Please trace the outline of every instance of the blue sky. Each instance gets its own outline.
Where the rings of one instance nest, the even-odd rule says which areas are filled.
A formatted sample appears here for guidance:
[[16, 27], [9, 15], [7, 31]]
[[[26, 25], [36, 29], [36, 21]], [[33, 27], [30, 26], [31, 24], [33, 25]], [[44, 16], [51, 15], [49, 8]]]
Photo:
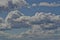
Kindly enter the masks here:
[[[26, 8], [28, 7], [24, 7], [17, 9], [19, 10], [26, 15], [30, 15], [29, 16], [33, 15], [37, 12], [45, 12], [49, 13], [49, 12], [57, 14], [60, 14], [60, 6], [55, 7], [51, 7], [39, 6], [34, 6], [36, 7]], [[27, 2], [27, 4], [28, 2], [30, 6], [34, 3], [39, 4], [41, 2], [45, 2], [54, 3], [52, 2], [60, 3], [60, 0], [32, 0], [34, 1], [30, 0], [26, 0]], [[10, 11], [9, 9], [4, 10], [3, 8], [3, 11], [0, 7], [0, 16], [4, 18], [5, 18], [8, 13], [12, 10], [13, 10], [12, 7]]]
[[0, 36], [1, 34], [0, 39], [3, 40], [60, 40], [60, 0], [0, 0]]

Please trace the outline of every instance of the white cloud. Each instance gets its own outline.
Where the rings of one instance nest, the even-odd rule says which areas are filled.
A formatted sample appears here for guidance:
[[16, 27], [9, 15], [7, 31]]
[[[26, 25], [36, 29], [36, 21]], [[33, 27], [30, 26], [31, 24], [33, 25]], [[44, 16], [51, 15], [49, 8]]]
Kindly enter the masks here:
[[6, 9], [11, 9], [11, 7], [16, 8], [22, 7], [23, 6], [27, 6], [29, 4], [24, 0], [0, 0], [0, 7], [5, 9], [8, 8]]
[[6, 21], [10, 19], [14, 19], [19, 18], [19, 17], [25, 15], [20, 12], [21, 11], [16, 10], [14, 11], [9, 12], [5, 20]]
[[40, 2], [39, 6], [43, 6], [54, 7], [60, 6], [60, 4], [54, 3], [56, 2], [52, 3], [44, 2]]
[[16, 19], [22, 17], [20, 16], [24, 16], [24, 14], [23, 14], [17, 10], [13, 11], [11, 11], [7, 16], [5, 20], [6, 23], [11, 25], [13, 27], [17, 27], [17, 24], [19, 28], [21, 26], [22, 27], [29, 26], [28, 23], [27, 21], [27, 23], [23, 21], [22, 20], [21, 18], [21, 22], [19, 22], [17, 21], [17, 22], [13, 20], [17, 20]]
[[[58, 29], [60, 25], [59, 26], [60, 22], [60, 16], [59, 15], [55, 15], [50, 13], [46, 14], [48, 13], [36, 13], [35, 15], [31, 17], [29, 16], [22, 16], [19, 18], [18, 18], [15, 20], [13, 21], [20, 22], [28, 22], [32, 27], [32, 29], [31, 30], [26, 32], [27, 33], [22, 34], [22, 38], [28, 38], [26, 39], [30, 38], [34, 39], [33, 38], [35, 39], [36, 37], [37, 39], [40, 38], [49, 38], [50, 36], [50, 38], [54, 37], [55, 34], [56, 36], [55, 32], [60, 30], [56, 30]], [[56, 17], [57, 17], [57, 18], [56, 19]], [[58, 22], [58, 20], [59, 20], [59, 21]]]
[[4, 8], [8, 7], [8, 0], [0, 0], [0, 7], [6, 7]]
[[12, 0], [12, 3], [17, 5], [20, 6], [22, 5], [23, 6], [27, 4], [25, 0]]
[[[26, 16], [17, 10], [14, 11], [11, 11], [6, 18], [5, 21], [6, 24], [10, 24], [8, 25], [12, 28], [17, 28], [18, 25], [18, 28], [22, 28], [20, 27], [24, 28], [25, 27], [26, 28], [31, 27], [31, 29], [30, 29], [25, 32], [18, 34], [14, 34], [14, 35], [9, 33], [5, 34], [7, 33], [3, 32], [3, 35], [0, 31], [0, 35], [10, 39], [24, 39], [22, 40], [26, 39], [30, 39], [34, 40], [34, 39], [47, 38], [53, 38], [51, 39], [57, 38], [55, 36], [59, 37], [57, 36], [60, 35], [60, 33], [58, 34], [55, 33], [60, 31], [59, 28], [60, 30], [60, 15], [56, 15], [51, 13], [42, 13], [44, 12], [38, 13], [38, 12], [33, 16]], [[1, 25], [5, 25], [5, 26], [7, 25], [3, 24]]]
[[[49, 13], [47, 14], [47, 13], [43, 13], [43, 12], [39, 13], [38, 12], [34, 16], [26, 16], [20, 13], [17, 9], [16, 11], [13, 11], [9, 13], [8, 16], [6, 17], [5, 22], [7, 22], [7, 24], [9, 24], [14, 27], [16, 26], [17, 27], [17, 25], [19, 25], [18, 27], [22, 26], [21, 27], [24, 27], [25, 26], [27, 27], [27, 26], [38, 25], [42, 24], [47, 26], [50, 26], [45, 29], [49, 29], [50, 30], [50, 29], [55, 29], [55, 28], [58, 28], [60, 26], [59, 24], [60, 24], [60, 15], [54, 15], [54, 14]], [[49, 29], [49, 28], [51, 28]], [[44, 27], [43, 27], [44, 28]]]
[[33, 2], [32, 7], [41, 6], [53, 7], [57, 7], [60, 6], [60, 4], [55, 2], [51, 3], [47, 2], [41, 2], [38, 4], [34, 3]]
[[32, 4], [33, 7], [38, 5], [35, 3]]
[[[19, 38], [19, 39], [22, 39], [25, 40], [25, 39], [28, 39], [28, 40], [35, 40], [36, 39], [36, 40], [41, 38], [53, 38], [52, 40], [54, 40], [54, 38], [56, 38], [55, 36], [57, 35], [58, 38], [58, 35], [60, 35], [60, 33], [58, 35], [55, 33], [60, 31], [60, 15], [56, 15], [51, 13], [43, 13], [43, 12], [39, 13], [38, 12], [34, 16], [26, 16], [20, 12], [20, 11], [16, 10], [15, 11], [12, 11], [8, 13], [7, 17], [5, 18], [5, 20], [3, 18], [0, 18], [0, 37], [7, 38], [7, 39], [18, 39]], [[5, 7], [5, 8], [8, 7], [9, 4], [8, 1], [10, 1], [12, 3], [12, 5], [15, 5], [20, 7], [20, 6], [25, 6], [27, 4], [25, 0], [6, 0], [4, 1], [4, 0], [0, 0], [0, 7]], [[11, 28], [21, 28], [22, 27], [22, 28], [27, 28], [30, 27], [32, 29], [26, 31], [27, 31], [20, 34], [15, 34], [13, 35], [13, 34], [7, 33], [3, 31], [3, 30], [11, 29]], [[49, 6], [50, 7], [52, 6], [52, 7], [57, 7], [57, 6], [60, 6], [60, 4], [56, 4], [56, 3], [47, 3], [47, 2], [42, 2], [40, 4], [38, 4], [39, 6]], [[34, 4], [32, 4], [32, 6], [37, 6], [37, 4], [34, 3]], [[2, 31], [1, 30], [2, 30]]]

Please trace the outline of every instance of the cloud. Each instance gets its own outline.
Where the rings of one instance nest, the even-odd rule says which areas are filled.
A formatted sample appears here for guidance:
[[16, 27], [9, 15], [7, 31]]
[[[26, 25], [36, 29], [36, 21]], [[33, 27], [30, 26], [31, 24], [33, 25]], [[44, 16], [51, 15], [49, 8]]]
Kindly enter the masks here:
[[4, 8], [8, 7], [8, 0], [0, 0], [0, 7], [6, 7]]
[[60, 22], [60, 15], [55, 15], [50, 13], [46, 14], [48, 13], [36, 13], [35, 15], [31, 17], [29, 16], [21, 16], [21, 17], [14, 20], [14, 21], [19, 22], [25, 23], [23, 22], [25, 22], [32, 26], [32, 25], [36, 25], [40, 26], [43, 30], [52, 30], [57, 29], [60, 25], [59, 26]]
[[56, 2], [52, 3], [44, 2], [40, 2], [39, 6], [43, 6], [54, 7], [60, 6], [60, 4], [54, 3]]
[[[20, 26], [23, 27], [29, 27], [33, 25], [38, 25], [42, 26], [43, 29], [50, 29], [48, 30], [53, 29], [57, 29], [60, 25], [59, 26], [60, 22], [60, 15], [57, 15], [49, 13], [48, 14], [46, 13], [42, 13], [44, 12], [38, 13], [38, 12], [33, 16], [26, 16], [17, 10], [13, 11], [11, 11], [6, 18], [5, 21], [8, 25], [9, 23], [11, 27], [17, 27], [17, 24], [19, 28]], [[47, 25], [46, 26], [46, 27], [43, 26]]]
[[17, 35], [4, 32], [5, 31], [0, 31], [0, 38], [4, 37], [3, 38], [2, 40], [7, 39], [11, 39], [15, 38], [16, 40], [17, 36]]
[[6, 18], [5, 17], [5, 21], [10, 20], [8, 19], [13, 19], [20, 18], [18, 17], [25, 15], [20, 12], [21, 11], [16, 10], [14, 11], [9, 12]]
[[5, 29], [10, 29], [10, 26], [8, 27], [9, 24], [6, 24], [4, 19], [2, 18], [0, 18], [0, 31], [7, 30]]
[[15, 9], [19, 8], [23, 6], [27, 6], [29, 4], [24, 0], [0, 0], [0, 8], [5, 9], [12, 9], [12, 6], [14, 10]]
[[23, 6], [27, 4], [25, 0], [12, 0], [12, 3], [17, 5], [20, 6], [22, 5]]
[[[26, 16], [19, 11], [17, 10], [13, 11], [9, 12], [9, 13], [6, 18], [5, 20], [5, 24], [1, 22], [3, 26], [4, 24], [4, 26], [9, 25], [6, 27], [2, 27], [2, 29], [7, 28], [11, 28], [9, 29], [13, 28], [11, 29], [16, 28], [32, 28], [30, 29], [25, 32], [18, 34], [13, 34], [15, 35], [8, 33], [6, 33], [3, 31], [2, 30], [3, 34], [0, 32], [0, 36], [1, 35], [0, 37], [5, 36], [3, 37], [5, 38], [9, 39], [7, 38], [12, 39], [24, 39], [22, 40], [29, 39], [33, 39], [31, 40], [37, 39], [35, 40], [42, 38], [42, 39], [45, 38], [51, 38], [49, 39], [53, 38], [51, 39], [55, 40], [53, 39], [57, 37], [58, 38], [60, 37], [58, 35], [60, 35], [60, 33], [58, 34], [58, 33], [60, 30], [60, 15], [56, 15], [51, 13], [47, 13], [39, 12], [41, 13], [37, 12], [35, 15], [31, 16]], [[0, 18], [1, 20], [3, 19], [1, 18]], [[57, 32], [57, 33], [56, 34], [56, 32]]]
[[38, 5], [35, 3], [32, 4], [33, 7]]
[[0, 29], [7, 27], [6, 26], [4, 23], [4, 22], [3, 18], [0, 18]]
[[[6, 39], [10, 40], [13, 39], [11, 40], [15, 39], [14, 40], [20, 39], [18, 40], [22, 39], [20, 40], [26, 40], [24, 39], [28, 40], [26, 39], [31, 40], [36, 40], [43, 39], [44, 40], [46, 38], [50, 38], [51, 39], [52, 37], [52, 40], [58, 39], [59, 40], [60, 38], [59, 39], [60, 35], [60, 32], [59, 34], [60, 30], [60, 15], [56, 15], [51, 13], [42, 13], [44, 12], [38, 13], [38, 11], [35, 15], [31, 16], [27, 16], [20, 12], [21, 11], [15, 10], [14, 11], [10, 11], [6, 17], [5, 20], [2, 18], [0, 18], [0, 38], [2, 39]], [[3, 1], [5, 0], [0, 0], [0, 7], [9, 8], [11, 7], [16, 8], [17, 6], [17, 8], [28, 5], [25, 0], [7, 0]], [[14, 27], [15, 29], [18, 28], [31, 28], [25, 32], [18, 34], [13, 34], [5, 32], [5, 30], [9, 30], [13, 29]], [[60, 4], [54, 3], [42, 2], [41, 1], [39, 5], [38, 3], [39, 6], [43, 6], [54, 7], [60, 6]], [[32, 6], [37, 6], [37, 4], [33, 3], [35, 4], [32, 4]], [[3, 37], [4, 38], [2, 38], [2, 37]]]
[[56, 7], [60, 6], [60, 4], [55, 2], [51, 3], [47, 2], [40, 2], [39, 4], [33, 3], [32, 5], [33, 7], [38, 6], [43, 6], [52, 7]]
[[[10, 26], [15, 28], [15, 27], [17, 28], [22, 27], [26, 27], [24, 26], [28, 27], [29, 26], [28, 23], [24, 22], [20, 21], [22, 22], [13, 21], [17, 19], [17, 18], [21, 18], [20, 17], [25, 15], [23, 14], [17, 10], [13, 11], [12, 11], [9, 13], [8, 14], [5, 20], [6, 23], [9, 24], [10, 24]], [[17, 27], [17, 25], [18, 25], [18, 26]]]
[[[22, 38], [25, 38], [25, 39], [27, 38], [27, 39], [29, 38], [33, 40], [33, 39], [38, 39], [38, 38], [53, 38], [53, 39], [56, 38], [56, 37], [54, 37], [56, 35], [56, 31], [60, 31], [56, 29], [60, 28], [60, 25], [59, 24], [60, 24], [60, 15], [54, 15], [55, 14], [49, 13], [47, 14], [47, 13], [36, 13], [34, 16], [31, 17], [30, 16], [22, 16], [20, 18], [17, 18], [16, 20], [13, 20], [17, 22], [23, 22], [23, 23], [26, 22], [31, 25], [32, 29], [27, 31], [28, 31], [20, 35], [22, 35]], [[24, 25], [25, 26], [25, 25]], [[59, 34], [58, 34], [59, 35]], [[57, 37], [58, 37], [58, 36]]]

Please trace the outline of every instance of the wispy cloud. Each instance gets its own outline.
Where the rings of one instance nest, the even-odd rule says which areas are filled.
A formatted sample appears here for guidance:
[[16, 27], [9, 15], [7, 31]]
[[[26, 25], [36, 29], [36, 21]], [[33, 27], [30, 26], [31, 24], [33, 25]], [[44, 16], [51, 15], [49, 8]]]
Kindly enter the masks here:
[[54, 7], [60, 6], [60, 4], [54, 2], [52, 3], [44, 2], [40, 2], [39, 6], [43, 6]]
[[51, 3], [47, 2], [40, 2], [39, 4], [33, 3], [32, 6], [43, 6], [52, 7], [56, 7], [60, 6], [60, 4], [55, 2]]

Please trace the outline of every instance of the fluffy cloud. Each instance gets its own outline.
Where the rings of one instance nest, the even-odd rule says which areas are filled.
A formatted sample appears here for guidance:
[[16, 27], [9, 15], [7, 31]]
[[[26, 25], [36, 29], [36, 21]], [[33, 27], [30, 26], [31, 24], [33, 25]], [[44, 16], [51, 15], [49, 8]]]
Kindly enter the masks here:
[[[58, 33], [60, 30], [60, 15], [56, 15], [51, 13], [42, 13], [44, 12], [38, 13], [38, 12], [33, 16], [26, 16], [19, 11], [18, 10], [12, 11], [8, 14], [8, 15], [5, 20], [5, 23], [9, 25], [7, 26], [11, 26], [7, 28], [21, 28], [21, 27], [24, 28], [28, 28], [28, 27], [32, 29], [30, 29], [25, 32], [18, 34], [14, 34], [13, 36], [13, 34], [2, 32], [4, 31], [0, 32], [0, 36], [1, 35], [0, 37], [5, 36], [4, 37], [4, 38], [15, 39], [21, 39], [25, 40], [26, 39], [31, 39], [29, 40], [33, 39], [31, 40], [37, 40], [41, 38], [43, 39], [44, 38], [50, 38], [51, 39], [52, 37], [52, 40], [55, 40], [55, 38], [58, 38], [58, 40], [59, 40], [59, 37], [58, 35], [60, 35], [60, 33], [58, 34]], [[1, 18], [0, 18], [1, 20], [3, 19]], [[4, 27], [6, 28], [8, 27]], [[4, 23], [4, 25], [5, 25], [5, 24]], [[57, 32], [57, 33], [56, 34], [56, 32]], [[3, 34], [2, 35], [2, 33], [3, 33]]]
[[[17, 10], [13, 11], [11, 11], [8, 15], [5, 20], [6, 23], [12, 25], [10, 26], [15, 27], [16, 25], [16, 28], [18, 24], [19, 26], [18, 27], [22, 26], [21, 27], [27, 26], [25, 27], [29, 26], [36, 25], [38, 25], [42, 26], [43, 29], [50, 29], [48, 30], [53, 29], [57, 28], [56, 29], [60, 26], [60, 24], [59, 26], [60, 22], [60, 15], [57, 15], [49, 13], [42, 13], [44, 12], [38, 13], [38, 12], [33, 16], [26, 16]], [[45, 26], [46, 24], [46, 28]]]
[[55, 15], [50, 13], [46, 14], [48, 13], [36, 13], [35, 15], [31, 17], [29, 16], [21, 16], [20, 18], [14, 19], [15, 22], [26, 23], [27, 25], [27, 23], [33, 27], [33, 25], [37, 25], [39, 27], [43, 30], [47, 30], [45, 31], [49, 30], [53, 30], [58, 29], [60, 25], [59, 26], [60, 22], [60, 15]]
[[[25, 16], [24, 14], [17, 10], [16, 10], [9, 12], [5, 19], [5, 20], [2, 18], [0, 18], [0, 38], [3, 40], [7, 39], [10, 40], [40, 40], [40, 39], [44, 40], [46, 37], [46, 40], [50, 38], [50, 40], [60, 40], [60, 15], [56, 15], [51, 13], [42, 13], [44, 12], [38, 13], [38, 11], [35, 15], [31, 16]], [[18, 8], [23, 6], [27, 6], [28, 5], [25, 0], [0, 0], [0, 7], [8, 8], [13, 7], [14, 8]], [[9, 29], [13, 29], [14, 28], [31, 28], [25, 32], [17, 34], [13, 34], [5, 32], [5, 30], [9, 30], [12, 31]], [[52, 3], [44, 2], [40, 2], [40, 4], [38, 4], [39, 6], [43, 6], [54, 7], [60, 6], [60, 4]], [[37, 6], [37, 4], [33, 3], [35, 4], [32, 4], [32, 6]], [[29, 7], [28, 6], [28, 8], [29, 8]]]
[[35, 39], [42, 38], [57, 38], [53, 36], [57, 35], [56, 34], [56, 31], [60, 31], [58, 30], [56, 30], [60, 27], [59, 23], [60, 25], [60, 15], [55, 15], [50, 13], [46, 14], [48, 13], [36, 13], [35, 15], [31, 17], [29, 16], [22, 16], [19, 18], [18, 18], [15, 20], [13, 21], [20, 22], [26, 22], [31, 25], [32, 29], [31, 30], [26, 32], [27, 33], [22, 34], [22, 38], [28, 38], [26, 39], [30, 38], [34, 39], [37, 38]]
[[[16, 27], [16, 28], [21, 27], [26, 27], [24, 26], [28, 27], [30, 25], [28, 23], [21, 21], [22, 22], [15, 21], [16, 19], [22, 17], [20, 16], [24, 16], [24, 14], [23, 14], [17, 10], [13, 11], [11, 11], [6, 18], [5, 21], [8, 25], [9, 23], [11, 27]], [[21, 20], [22, 20], [22, 19], [21, 18]], [[17, 26], [17, 25], [18, 25], [19, 26]]]

